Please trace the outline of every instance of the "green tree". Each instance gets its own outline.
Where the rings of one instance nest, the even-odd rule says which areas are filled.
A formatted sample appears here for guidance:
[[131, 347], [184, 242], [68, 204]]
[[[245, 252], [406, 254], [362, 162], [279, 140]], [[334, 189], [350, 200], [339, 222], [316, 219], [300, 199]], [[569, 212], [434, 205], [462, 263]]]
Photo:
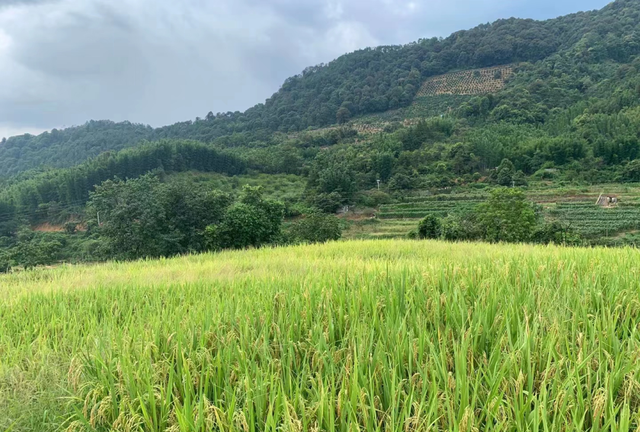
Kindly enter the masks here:
[[207, 243], [214, 249], [240, 249], [250, 247], [257, 247], [276, 242], [281, 236], [281, 229], [284, 213], [284, 204], [264, 198], [262, 187], [245, 186], [239, 202], [231, 207], [226, 213], [220, 225], [211, 225], [206, 231]]
[[57, 261], [61, 250], [63, 246], [62, 242], [45, 235], [38, 235], [26, 228], [18, 233], [17, 240], [15, 244], [5, 256], [5, 261], [2, 263], [3, 267], [20, 266], [26, 269], [30, 269], [39, 266], [52, 264]]
[[338, 124], [342, 124], [346, 123], [350, 120], [352, 115], [350, 110], [347, 108], [343, 106], [343, 107], [339, 108], [336, 115], [336, 119]]
[[306, 215], [300, 220], [292, 224], [289, 230], [289, 234], [294, 241], [298, 242], [321, 243], [338, 240], [342, 235], [342, 227], [341, 222], [336, 216], [319, 213], [312, 213]]
[[137, 179], [122, 181], [106, 181], [93, 192], [89, 204], [89, 215], [95, 215], [93, 223], [97, 225], [99, 218], [98, 234], [103, 239], [108, 256], [130, 259], [149, 257], [169, 256], [182, 253], [201, 251], [205, 249], [205, 241], [204, 232], [206, 227], [220, 222], [231, 201], [229, 195], [216, 191], [210, 191], [187, 182], [163, 184], [157, 176], [147, 175]]
[[321, 211], [327, 213], [335, 213], [343, 206], [346, 201], [339, 192], [332, 192], [330, 193], [321, 193], [310, 196], [308, 200], [309, 204]]
[[508, 159], [503, 159], [500, 165], [497, 169], [497, 183], [502, 186], [512, 186], [516, 172], [514, 164]]
[[433, 215], [429, 215], [420, 221], [418, 228], [418, 237], [421, 239], [436, 239], [441, 237], [442, 233], [442, 223], [440, 219]]
[[487, 201], [479, 205], [476, 210], [477, 223], [484, 239], [491, 242], [525, 242], [530, 240], [536, 225], [536, 215], [532, 203], [528, 202], [522, 190], [510, 188], [500, 188], [493, 191]]
[[623, 169], [622, 174], [624, 179], [628, 181], [636, 182], [640, 181], [640, 159], [636, 159], [628, 163]]

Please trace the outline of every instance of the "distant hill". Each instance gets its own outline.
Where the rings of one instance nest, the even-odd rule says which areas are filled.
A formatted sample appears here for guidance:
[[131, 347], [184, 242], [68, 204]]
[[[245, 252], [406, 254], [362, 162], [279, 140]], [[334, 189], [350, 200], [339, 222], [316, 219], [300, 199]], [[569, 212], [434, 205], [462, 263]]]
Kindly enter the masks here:
[[[243, 136], [244, 141], [269, 141], [274, 132], [289, 133], [347, 122], [355, 118], [389, 112], [415, 117], [434, 115], [446, 111], [464, 109], [456, 114], [465, 117], [481, 114], [492, 120], [537, 123], [546, 121], [551, 109], [564, 109], [582, 100], [610, 91], [593, 80], [606, 76], [610, 64], [629, 64], [640, 51], [640, 0], [617, 0], [599, 11], [577, 13], [546, 21], [519, 19], [505, 19], [455, 33], [445, 39], [431, 38], [400, 46], [384, 46], [346, 54], [327, 64], [307, 68], [299, 75], [287, 79], [279, 91], [266, 101], [244, 112], [209, 114], [202, 118], [156, 129], [142, 125], [96, 121], [77, 127], [49, 132], [38, 136], [25, 135], [4, 140], [0, 145], [0, 176], [5, 177], [42, 166], [69, 167], [104, 152], [132, 147], [144, 140], [172, 139], [189, 139], [211, 142], [221, 137]], [[496, 93], [496, 99], [484, 107], [473, 106], [472, 97]], [[442, 100], [446, 95], [463, 97]], [[510, 100], [500, 105], [500, 97]], [[441, 97], [426, 100], [425, 96]]]

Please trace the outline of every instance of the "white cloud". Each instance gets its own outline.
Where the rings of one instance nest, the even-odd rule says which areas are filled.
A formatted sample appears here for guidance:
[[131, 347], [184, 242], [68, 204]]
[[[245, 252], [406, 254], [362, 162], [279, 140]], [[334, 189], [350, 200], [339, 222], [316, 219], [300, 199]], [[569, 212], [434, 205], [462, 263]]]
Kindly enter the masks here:
[[13, 136], [27, 134], [37, 135], [45, 131], [45, 128], [31, 127], [19, 127], [17, 128], [10, 125], [2, 124], [0, 122], [0, 140]]

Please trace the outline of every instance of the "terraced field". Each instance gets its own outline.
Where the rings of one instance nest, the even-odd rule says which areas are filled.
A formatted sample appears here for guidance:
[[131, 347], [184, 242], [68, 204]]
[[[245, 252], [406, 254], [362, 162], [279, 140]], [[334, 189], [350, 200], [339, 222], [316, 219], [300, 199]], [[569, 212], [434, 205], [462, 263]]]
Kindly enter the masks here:
[[382, 206], [378, 214], [379, 219], [421, 219], [428, 215], [434, 215], [438, 217], [445, 217], [454, 212], [461, 212], [470, 210], [480, 203], [482, 199], [470, 199], [466, 200], [453, 200], [449, 201], [431, 200], [420, 202], [414, 202], [395, 204]]
[[[640, 230], [640, 188], [635, 186], [609, 185], [604, 190], [621, 197], [621, 204], [611, 208], [598, 207], [595, 203], [602, 187], [595, 187], [583, 190], [530, 190], [527, 194], [529, 199], [541, 206], [544, 217], [550, 221], [556, 220], [568, 225], [587, 238], [616, 237], [622, 234]], [[483, 194], [464, 194], [406, 197], [403, 202], [380, 206], [375, 218], [377, 219], [355, 224], [346, 234], [346, 238], [377, 238], [382, 239], [403, 237], [416, 228], [419, 220], [430, 214], [440, 217], [445, 217], [449, 214], [471, 210], [486, 198]]]
[[551, 217], [568, 224], [586, 237], [610, 236], [615, 234], [640, 228], [640, 205], [635, 203], [625, 204], [621, 204], [617, 207], [611, 208], [604, 208], [596, 206], [591, 202], [557, 203], [555, 206], [547, 210], [547, 214]]
[[497, 92], [503, 88], [507, 79], [513, 74], [513, 67], [510, 65], [480, 69], [456, 72], [433, 77], [425, 81], [418, 93], [417, 97], [435, 96], [442, 95], [477, 95]]
[[445, 217], [452, 213], [470, 210], [483, 200], [483, 195], [466, 195], [446, 196], [438, 195], [427, 197], [406, 197], [403, 202], [381, 206], [376, 215], [376, 219], [355, 222], [345, 234], [345, 238], [360, 239], [392, 239], [405, 237], [408, 233], [416, 228], [419, 220], [430, 214], [440, 217]]

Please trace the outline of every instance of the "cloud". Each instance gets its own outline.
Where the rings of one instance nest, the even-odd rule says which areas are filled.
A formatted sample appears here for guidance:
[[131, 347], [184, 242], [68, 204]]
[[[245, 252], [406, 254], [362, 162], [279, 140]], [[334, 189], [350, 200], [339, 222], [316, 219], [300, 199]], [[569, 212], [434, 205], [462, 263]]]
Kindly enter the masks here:
[[580, 3], [522, 0], [316, 0], [0, 0], [0, 132], [33, 130], [81, 124], [90, 119], [128, 120], [157, 126], [206, 115], [209, 111], [243, 110], [269, 97], [287, 77], [300, 72], [307, 66], [329, 61], [344, 53], [369, 46], [409, 42], [422, 37], [445, 36], [454, 31], [498, 18], [543, 9], [545, 3], [562, 3], [566, 10], [554, 9], [554, 13], [564, 13], [588, 7], [602, 7], [607, 0], [587, 0]]

